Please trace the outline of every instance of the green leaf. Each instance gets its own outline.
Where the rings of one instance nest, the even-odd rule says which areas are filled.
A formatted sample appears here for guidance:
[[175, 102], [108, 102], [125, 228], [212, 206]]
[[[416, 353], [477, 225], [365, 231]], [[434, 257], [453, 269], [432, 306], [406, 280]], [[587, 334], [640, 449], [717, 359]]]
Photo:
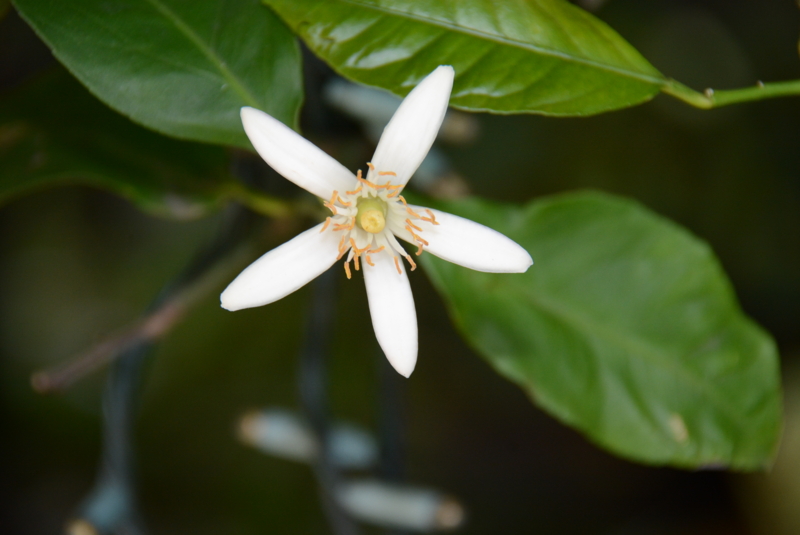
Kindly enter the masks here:
[[488, 225], [516, 240], [531, 253], [536, 263], [524, 274], [482, 274], [422, 254], [423, 261], [437, 288], [444, 294], [455, 322], [468, 341], [503, 375], [525, 388], [536, 404], [614, 453], [643, 462], [687, 467], [728, 466], [742, 470], [764, 468], [775, 454], [780, 425], [780, 400], [778, 360], [773, 340], [741, 312], [728, 280], [709, 247], [683, 229], [631, 201], [597, 193], [577, 193], [541, 200], [520, 209], [475, 201], [453, 202], [441, 208]]
[[289, 125], [295, 125], [302, 94], [299, 51], [293, 36], [274, 15], [255, 0], [223, 0], [216, 2], [197, 2], [182, 0], [14, 0], [15, 6], [63, 64], [102, 101], [139, 123], [168, 135], [191, 140], [250, 147], [241, 125], [238, 110], [243, 106], [252, 106], [267, 112]]
[[138, 126], [107, 108], [93, 97], [65, 71], [60, 69], [0, 100], [0, 203], [39, 189], [66, 184], [84, 184], [102, 188], [123, 196], [149, 212], [176, 218], [198, 217], [217, 207], [235, 184], [227, 171], [228, 159], [225, 149], [170, 139]]
[[451, 104], [464, 109], [502, 113], [530, 112], [551, 115], [587, 115], [633, 105], [651, 99], [665, 82], [661, 74], [613, 30], [593, 16], [563, 0], [514, 0], [501, 2], [471, 0], [264, 0], [301, 36], [309, 47], [342, 75], [359, 82], [384, 88], [401, 95], [406, 93], [439, 64], [450, 64], [455, 68], [456, 76]]

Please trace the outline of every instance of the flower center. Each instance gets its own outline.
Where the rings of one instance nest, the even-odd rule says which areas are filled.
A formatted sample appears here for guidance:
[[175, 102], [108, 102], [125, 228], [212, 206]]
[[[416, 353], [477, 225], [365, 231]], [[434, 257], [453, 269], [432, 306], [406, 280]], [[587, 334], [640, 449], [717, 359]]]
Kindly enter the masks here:
[[376, 197], [359, 198], [357, 205], [358, 209], [356, 217], [357, 224], [364, 230], [370, 233], [375, 234], [381, 233], [384, 229], [386, 224], [386, 202]]

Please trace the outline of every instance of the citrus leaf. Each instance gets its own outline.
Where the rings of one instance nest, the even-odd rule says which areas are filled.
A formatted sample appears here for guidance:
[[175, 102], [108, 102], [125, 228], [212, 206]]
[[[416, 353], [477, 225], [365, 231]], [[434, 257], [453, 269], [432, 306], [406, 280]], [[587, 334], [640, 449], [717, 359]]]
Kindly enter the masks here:
[[250, 147], [238, 117], [241, 106], [252, 106], [267, 112], [289, 125], [295, 124], [302, 95], [299, 51], [293, 36], [275, 16], [255, 0], [222, 0], [218, 2], [196, 2], [180, 0], [76, 0], [65, 2], [55, 0], [13, 0], [17, 9], [67, 68], [101, 100], [139, 123], [168, 135], [191, 140]]
[[614, 453], [643, 462], [687, 467], [726, 466], [744, 470], [765, 468], [775, 453], [780, 427], [780, 399], [778, 361], [774, 341], [740, 311], [730, 284], [709, 247], [683, 229], [631, 201], [597, 193], [568, 194], [534, 202], [523, 209], [471, 201], [448, 203], [441, 208], [489, 225], [516, 240], [531, 253], [536, 263], [523, 275], [480, 274], [423, 254], [426, 270], [446, 299], [453, 318], [467, 340], [503, 375], [525, 388], [536, 404]]
[[384, 88], [401, 95], [406, 93], [439, 64], [451, 64], [457, 73], [450, 104], [464, 109], [502, 113], [532, 112], [553, 115], [586, 115], [633, 105], [649, 99], [659, 91], [665, 79], [634, 48], [600, 20], [563, 0], [516, 0], [501, 2], [485, 0], [297, 0], [264, 0], [306, 43], [311, 49], [341, 74], [355, 81]]
[[228, 157], [224, 148], [170, 139], [134, 124], [103, 105], [64, 70], [58, 70], [0, 100], [0, 203], [40, 189], [68, 184], [82, 184], [109, 190], [130, 200], [146, 211], [164, 216], [182, 219], [202, 216], [217, 207], [224, 198], [233, 180], [227, 171]]

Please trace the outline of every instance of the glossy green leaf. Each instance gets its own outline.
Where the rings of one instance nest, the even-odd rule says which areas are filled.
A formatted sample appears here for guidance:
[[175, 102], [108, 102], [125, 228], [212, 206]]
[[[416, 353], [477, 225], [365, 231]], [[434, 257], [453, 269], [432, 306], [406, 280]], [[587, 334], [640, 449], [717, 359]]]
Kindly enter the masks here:
[[358, 82], [385, 88], [397, 94], [405, 94], [439, 64], [454, 65], [456, 76], [451, 104], [465, 109], [503, 113], [531, 112], [552, 115], [586, 115], [633, 105], [649, 99], [659, 91], [665, 79], [635, 49], [604, 23], [564, 0], [515, 0], [499, 2], [483, 0], [264, 0], [300, 35], [311, 49], [343, 75]]
[[198, 217], [217, 207], [235, 183], [227, 172], [228, 158], [224, 148], [170, 139], [139, 126], [105, 107], [65, 71], [59, 70], [0, 100], [0, 202], [5, 202], [17, 196], [44, 188], [67, 184], [84, 184], [102, 188], [124, 196], [146, 210], [161, 215], [178, 218]]
[[137, 122], [166, 134], [185, 139], [250, 147], [239, 120], [239, 109], [245, 105], [262, 109], [289, 125], [294, 125], [302, 96], [299, 50], [292, 35], [274, 15], [255, 0], [225, 0], [210, 2], [173, 0], [14, 0], [15, 6], [63, 64], [100, 99]]
[[522, 209], [470, 201], [446, 204], [441, 208], [489, 225], [516, 240], [531, 253], [536, 263], [524, 274], [504, 275], [478, 273], [423, 254], [422, 259], [437, 288], [444, 294], [455, 322], [468, 341], [503, 375], [522, 386], [539, 406], [582, 432], [602, 447], [637, 461], [686, 467], [727, 466], [743, 470], [764, 468], [775, 454], [780, 425], [779, 363], [772, 339], [741, 312], [730, 284], [709, 247], [683, 229], [631, 201], [596, 193], [580, 193], [539, 200]]

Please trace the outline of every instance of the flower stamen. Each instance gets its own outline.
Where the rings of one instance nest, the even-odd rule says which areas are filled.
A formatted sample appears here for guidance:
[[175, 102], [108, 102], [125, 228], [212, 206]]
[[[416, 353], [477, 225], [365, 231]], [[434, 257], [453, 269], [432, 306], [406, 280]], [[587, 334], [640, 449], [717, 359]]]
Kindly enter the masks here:
[[382, 171], [377, 173], [380, 176], [397, 176], [395, 172], [389, 171]]
[[420, 216], [420, 219], [431, 223], [434, 225], [438, 225], [440, 224], [436, 221], [435, 216], [431, 210], [429, 209], [425, 209], [426, 213], [430, 216], [428, 217], [424, 217]]
[[338, 191], [334, 190], [331, 198], [330, 201], [323, 203], [324, 206], [330, 209], [333, 215], [337, 215], [337, 211], [335, 206], [334, 203], [335, 203], [338, 196]]
[[393, 256], [394, 263], [398, 273], [402, 275], [402, 271], [400, 265], [399, 266], [399, 261], [397, 256]]
[[351, 272], [349, 266], [349, 261], [346, 261], [344, 264], [344, 268], [346, 273], [347, 279], [350, 280], [351, 278]]
[[370, 257], [370, 255], [365, 255], [365, 259], [366, 263], [373, 267], [375, 266]]
[[355, 217], [350, 217], [349, 221], [348, 223], [334, 224], [332, 230], [335, 231], [347, 230], [351, 230], [354, 228], [355, 224]]
[[417, 267], [415, 262], [413, 260], [410, 255], [405, 255], [406, 260], [408, 261], [411, 266], [411, 271], [414, 271], [416, 268]]
[[407, 224], [416, 230], [422, 232], [423, 230], [423, 229], [414, 224], [408, 217], [405, 221]]
[[332, 220], [332, 218], [331, 217], [327, 217], [320, 231], [320, 233], [324, 232], [328, 227]]

